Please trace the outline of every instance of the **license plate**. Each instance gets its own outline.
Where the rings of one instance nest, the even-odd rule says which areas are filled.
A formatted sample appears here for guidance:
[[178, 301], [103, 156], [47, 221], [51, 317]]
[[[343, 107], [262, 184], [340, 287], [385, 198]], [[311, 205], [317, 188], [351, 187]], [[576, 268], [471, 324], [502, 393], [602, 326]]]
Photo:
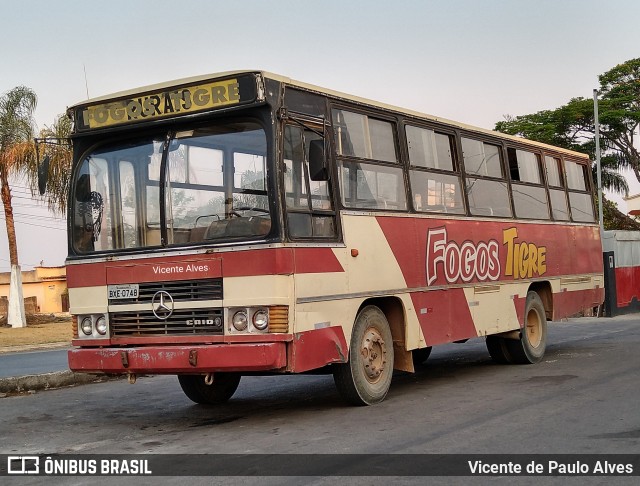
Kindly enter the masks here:
[[139, 292], [139, 284], [128, 284], [124, 285], [108, 285], [108, 300], [129, 299], [137, 299]]

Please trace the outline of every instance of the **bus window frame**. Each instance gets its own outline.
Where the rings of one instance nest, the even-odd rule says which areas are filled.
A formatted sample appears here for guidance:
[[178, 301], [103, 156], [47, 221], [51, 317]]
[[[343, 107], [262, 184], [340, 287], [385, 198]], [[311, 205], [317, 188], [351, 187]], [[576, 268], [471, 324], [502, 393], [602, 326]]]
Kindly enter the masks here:
[[[338, 179], [337, 166], [334, 155], [333, 140], [333, 127], [331, 117], [330, 97], [326, 94], [312, 91], [300, 87], [283, 84], [279, 102], [273, 105], [272, 112], [278, 127], [273, 139], [277, 149], [275, 165], [275, 181], [277, 193], [276, 197], [280, 206], [280, 212], [277, 219], [282, 226], [281, 231], [283, 241], [300, 242], [326, 243], [335, 244], [343, 241], [342, 224], [340, 213], [340, 195], [338, 185]], [[326, 182], [329, 190], [329, 199], [334, 207], [330, 210], [320, 210], [311, 208], [310, 212], [305, 214], [328, 215], [332, 215], [335, 229], [335, 235], [331, 237], [292, 237], [287, 220], [289, 211], [286, 198], [284, 151], [285, 130], [288, 125], [299, 125], [303, 130], [307, 129], [316, 130], [321, 126], [324, 140], [327, 171], [329, 176]], [[320, 113], [309, 113], [313, 110], [300, 111], [301, 104], [289, 106], [287, 96], [291, 92], [296, 102], [300, 102], [306, 95], [315, 104], [322, 98], [323, 107], [318, 106]]]
[[[161, 211], [160, 222], [161, 239], [159, 244], [150, 246], [142, 246], [134, 248], [115, 248], [96, 251], [82, 252], [75, 247], [72, 238], [68, 238], [68, 256], [69, 260], [99, 257], [111, 254], [117, 255], [130, 253], [161, 252], [183, 248], [190, 249], [201, 247], [212, 247], [282, 241], [283, 233], [279, 216], [280, 209], [277, 194], [278, 188], [276, 160], [276, 131], [271, 121], [275, 115], [270, 105], [260, 105], [239, 113], [224, 110], [207, 116], [200, 116], [193, 121], [190, 117], [175, 118], [154, 122], [148, 125], [122, 126], [92, 131], [74, 135], [74, 164], [70, 178], [71, 183], [75, 183], [78, 172], [89, 155], [104, 146], [143, 139], [164, 136], [170, 132], [188, 131], [217, 124], [225, 120], [231, 120], [235, 123], [255, 123], [263, 130], [266, 138], [265, 165], [266, 169], [267, 197], [271, 219], [271, 230], [265, 235], [242, 239], [238, 237], [226, 238], [208, 242], [191, 242], [171, 243], [167, 241], [169, 228], [163, 214], [167, 211]], [[147, 186], [155, 185], [160, 187], [160, 180], [156, 181], [149, 180], [147, 171], [136, 167], [140, 175], [138, 183]], [[148, 224], [146, 212], [146, 190], [140, 193], [140, 202], [145, 225]], [[108, 173], [110, 185], [117, 176], [119, 164], [113, 164], [115, 169], [109, 168]], [[69, 191], [68, 207], [73, 208], [73, 191]], [[119, 206], [120, 190], [118, 186], [115, 199]], [[165, 184], [165, 191], [174, 183]], [[146, 245], [146, 238], [142, 238], [141, 244]], [[69, 225], [68, 230], [73, 230]]]
[[[570, 204], [567, 191], [564, 157], [558, 153], [545, 150], [541, 151], [542, 163], [542, 167], [543, 177], [548, 196], [549, 206], [550, 220], [554, 222], [562, 223], [566, 224], [572, 221], [571, 217]], [[566, 219], [555, 219], [553, 212], [554, 211], [551, 191], [562, 191], [564, 198], [567, 217]], [[550, 185], [548, 175], [546, 160], [547, 157], [553, 159], [556, 164], [561, 186], [554, 186]]]
[[[331, 165], [333, 165], [336, 176], [336, 183], [334, 189], [338, 198], [339, 210], [350, 211], [408, 213], [412, 207], [408, 201], [409, 195], [407, 167], [404, 143], [400, 139], [400, 127], [403, 120], [390, 111], [386, 112], [358, 105], [354, 105], [339, 101], [329, 100], [329, 133], [331, 152]], [[403, 194], [404, 200], [404, 209], [399, 209], [372, 207], [349, 207], [343, 204], [343, 186], [339, 169], [340, 162], [354, 164], [363, 164], [400, 169], [402, 176], [403, 191], [398, 190], [398, 195]], [[363, 115], [376, 120], [386, 122], [391, 125], [396, 161], [393, 162], [348, 155], [342, 155], [337, 152], [338, 146], [335, 134], [335, 125], [333, 121], [333, 110], [347, 111], [355, 114]]]
[[[546, 169], [544, 165], [544, 158], [545, 154], [539, 150], [510, 143], [505, 143], [505, 152], [507, 157], [506, 161], [508, 165], [508, 169], [510, 184], [510, 192], [513, 202], [514, 219], [523, 220], [552, 221], [552, 211]], [[547, 215], [546, 218], [519, 216], [516, 211], [516, 206], [514, 196], [514, 186], [520, 186], [536, 188], [543, 188], [546, 199]], [[539, 177], [540, 183], [518, 180], [513, 179], [511, 169], [509, 157], [509, 150], [513, 150], [517, 161], [517, 152], [525, 152], [534, 155], [536, 159], [537, 171]]]
[[[591, 175], [591, 167], [582, 161], [571, 157], [562, 157], [562, 167], [568, 206], [570, 213], [571, 222], [579, 224], [598, 224], [598, 216], [595, 205], [594, 196], [594, 185]], [[590, 196], [591, 207], [593, 216], [593, 221], [582, 221], [574, 218], [573, 209], [571, 205], [571, 193], [578, 194], [585, 194]], [[571, 189], [570, 190], [566, 172], [567, 161], [577, 164], [581, 168], [585, 183], [585, 190]]]
[[[342, 241], [341, 225], [337, 203], [337, 192], [334, 181], [338, 179], [334, 173], [334, 165], [330, 154], [326, 153], [329, 176], [328, 181], [322, 181], [327, 184], [328, 198], [333, 207], [329, 209], [320, 209], [314, 208], [311, 202], [310, 187], [311, 181], [305, 167], [304, 183], [307, 193], [307, 203], [311, 205], [307, 209], [291, 207], [287, 205], [287, 195], [285, 177], [285, 148], [284, 144], [287, 127], [296, 127], [301, 130], [304, 144], [304, 134], [306, 130], [313, 131], [319, 134], [322, 129], [325, 147], [330, 146], [328, 138], [332, 128], [326, 123], [326, 119], [288, 111], [286, 116], [281, 117], [281, 128], [278, 142], [282, 148], [279, 152], [278, 169], [279, 198], [282, 209], [282, 218], [284, 225], [284, 231], [287, 240], [295, 242], [331, 242]], [[312, 225], [314, 216], [321, 217], [332, 217], [334, 225], [334, 235], [330, 236], [293, 236], [288, 219], [288, 214], [307, 214], [311, 216]]]
[[[463, 182], [463, 190], [467, 211], [467, 215], [472, 218], [512, 219], [516, 219], [512, 194], [511, 181], [507, 174], [506, 160], [507, 155], [504, 140], [498, 139], [473, 132], [459, 130], [457, 133], [457, 146], [460, 156], [460, 165]], [[507, 192], [510, 215], [506, 216], [502, 215], [480, 215], [472, 213], [472, 207], [469, 201], [469, 193], [467, 189], [467, 181], [469, 178], [500, 182], [504, 182], [507, 188]], [[498, 147], [498, 152], [500, 159], [500, 165], [502, 173], [502, 177], [485, 176], [467, 172], [464, 160], [464, 152], [462, 146], [462, 139], [465, 138]]]
[[[411, 213], [430, 215], [450, 215], [458, 217], [462, 217], [470, 215], [462, 169], [461, 153], [459, 146], [459, 140], [460, 136], [458, 131], [446, 125], [440, 125], [433, 123], [428, 123], [418, 119], [404, 118], [399, 125], [401, 129], [401, 134], [399, 135], [401, 148], [406, 152], [402, 156], [406, 180], [405, 187], [409, 204], [408, 208]], [[456, 177], [458, 181], [463, 209], [462, 212], [451, 212], [422, 209], [417, 209], [415, 203], [415, 196], [413, 192], [412, 179], [412, 171], [429, 174], [443, 175]], [[433, 131], [436, 134], [444, 135], [449, 137], [452, 163], [452, 170], [415, 166], [411, 164], [406, 127], [409, 127]]]

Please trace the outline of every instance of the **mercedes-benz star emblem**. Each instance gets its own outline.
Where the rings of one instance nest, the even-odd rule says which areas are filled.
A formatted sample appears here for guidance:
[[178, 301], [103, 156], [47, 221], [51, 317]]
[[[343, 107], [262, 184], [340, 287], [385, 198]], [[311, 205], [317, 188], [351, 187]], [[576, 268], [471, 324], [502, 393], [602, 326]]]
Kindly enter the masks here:
[[164, 291], [159, 291], [154, 294], [152, 301], [152, 307], [153, 313], [155, 317], [161, 320], [166, 320], [173, 314], [174, 308], [174, 302], [172, 296], [168, 292]]

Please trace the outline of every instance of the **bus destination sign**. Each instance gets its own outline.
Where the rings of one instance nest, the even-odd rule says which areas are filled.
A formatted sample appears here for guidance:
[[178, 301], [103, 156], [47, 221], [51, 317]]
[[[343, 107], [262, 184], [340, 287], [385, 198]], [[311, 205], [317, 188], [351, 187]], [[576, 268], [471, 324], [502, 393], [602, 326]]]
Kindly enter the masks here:
[[195, 113], [255, 101], [256, 97], [255, 80], [251, 77], [246, 76], [235, 79], [229, 79], [170, 89], [160, 91], [78, 108], [76, 112], [76, 126], [78, 130], [83, 130], [109, 127], [124, 124], [147, 121], [169, 117]]

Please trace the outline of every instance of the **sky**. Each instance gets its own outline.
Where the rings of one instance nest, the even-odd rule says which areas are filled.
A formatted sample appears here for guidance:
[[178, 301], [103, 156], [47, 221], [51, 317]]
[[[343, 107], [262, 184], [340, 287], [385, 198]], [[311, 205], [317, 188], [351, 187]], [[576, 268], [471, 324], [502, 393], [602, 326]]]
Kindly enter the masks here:
[[[240, 69], [262, 69], [320, 86], [490, 129], [506, 115], [521, 115], [558, 107], [575, 97], [591, 97], [600, 75], [616, 65], [640, 56], [639, 0], [394, 0], [249, 0], [223, 1], [111, 0], [102, 3], [83, 0], [0, 0], [3, 22], [0, 32], [0, 94], [22, 84], [33, 89], [40, 99], [34, 116], [39, 129], [49, 125], [69, 106], [87, 98], [184, 77]], [[25, 270], [41, 263], [47, 266], [63, 265], [67, 251], [64, 219], [56, 219], [32, 200], [24, 182], [16, 181], [13, 185], [20, 264]], [[0, 271], [10, 270], [3, 212], [0, 216]], [[640, 193], [640, 185], [632, 185], [631, 194]]]

